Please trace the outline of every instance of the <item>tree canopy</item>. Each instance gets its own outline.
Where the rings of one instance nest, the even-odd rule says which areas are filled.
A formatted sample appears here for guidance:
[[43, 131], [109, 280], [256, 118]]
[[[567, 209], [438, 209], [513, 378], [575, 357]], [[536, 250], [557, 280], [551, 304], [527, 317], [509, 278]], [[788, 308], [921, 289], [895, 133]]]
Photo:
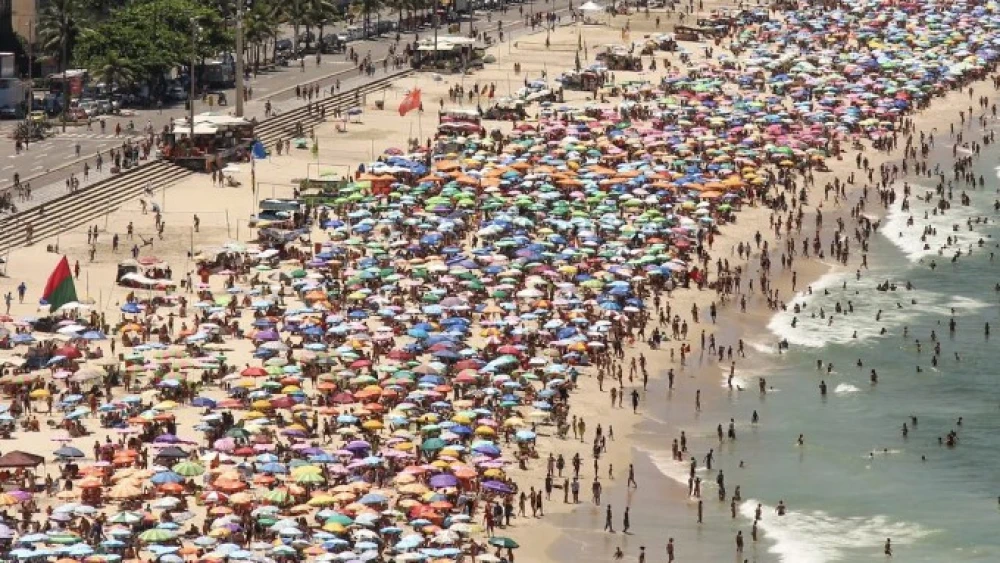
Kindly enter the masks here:
[[159, 77], [178, 65], [189, 64], [192, 53], [192, 17], [200, 30], [196, 33], [197, 58], [208, 58], [231, 48], [234, 40], [232, 30], [224, 24], [218, 10], [195, 0], [147, 0], [133, 3], [113, 12], [110, 18], [90, 26], [77, 36], [73, 57], [74, 64], [94, 70], [109, 67], [109, 59], [117, 69], [127, 69], [131, 72], [108, 72], [120, 80], [130, 75], [137, 79], [147, 79], [157, 83]]

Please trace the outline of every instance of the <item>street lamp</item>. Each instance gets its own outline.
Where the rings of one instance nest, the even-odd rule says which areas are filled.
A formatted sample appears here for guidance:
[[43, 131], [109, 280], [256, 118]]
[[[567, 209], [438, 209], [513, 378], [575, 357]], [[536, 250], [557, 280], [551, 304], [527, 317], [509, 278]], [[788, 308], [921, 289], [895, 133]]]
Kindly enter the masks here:
[[191, 16], [190, 20], [191, 26], [191, 45], [192, 49], [190, 67], [190, 82], [189, 105], [189, 141], [192, 147], [194, 146], [195, 109], [195, 65], [197, 54], [197, 34], [200, 29], [197, 23], [197, 18]]
[[64, 34], [62, 41], [62, 64], [63, 68], [62, 75], [62, 110], [61, 114], [62, 126], [62, 132], [66, 132], [67, 123], [66, 125], [67, 112], [69, 104], [69, 91], [67, 78], [68, 56], [68, 37]]
[[236, 117], [242, 117], [244, 112], [244, 64], [243, 60], [244, 26], [243, 18], [244, 0], [237, 0], [236, 31], [236, 52], [235, 71], [236, 75], [235, 79], [236, 89]]

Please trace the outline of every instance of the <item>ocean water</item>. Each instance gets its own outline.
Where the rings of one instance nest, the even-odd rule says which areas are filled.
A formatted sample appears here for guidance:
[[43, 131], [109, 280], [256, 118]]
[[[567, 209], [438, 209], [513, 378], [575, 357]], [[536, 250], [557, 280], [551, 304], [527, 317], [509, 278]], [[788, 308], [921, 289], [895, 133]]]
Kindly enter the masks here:
[[[909, 212], [897, 205], [887, 211], [869, 252], [869, 268], [858, 279], [853, 272], [832, 271], [795, 296], [787, 311], [772, 316], [767, 333], [746, 336], [752, 357], [738, 368], [734, 389], [694, 414], [692, 384], [681, 378], [677, 391], [640, 429], [637, 469], [645, 468], [682, 499], [687, 488], [688, 465], [671, 460], [670, 441], [684, 429], [704, 483], [705, 524], [695, 524], [694, 500], [681, 507], [681, 515], [637, 525], [637, 533], [656, 534], [654, 554], [660, 554], [667, 536], [677, 536], [679, 553], [695, 554], [695, 560], [807, 563], [884, 561], [883, 544], [891, 537], [896, 561], [1000, 562], [1000, 433], [1000, 246], [1000, 215], [992, 209], [1000, 195], [999, 150], [989, 146], [974, 169], [986, 177], [986, 188], [967, 191], [973, 204], [962, 207], [957, 186], [950, 211], [933, 215], [933, 204], [911, 199]], [[729, 494], [740, 484], [743, 500], [734, 519], [727, 503], [716, 500], [715, 474], [723, 469]], [[727, 425], [730, 416], [736, 420], [737, 441], [718, 442], [715, 425]], [[749, 538], [756, 505], [764, 511], [757, 543]], [[915, 196], [934, 187], [929, 178], [910, 178]], [[735, 556], [734, 535], [741, 529], [748, 545], [741, 558]], [[709, 448], [715, 449], [715, 468], [706, 472], [703, 459]], [[938, 444], [952, 430], [959, 434], [956, 447]], [[718, 367], [718, 384], [725, 387], [729, 362]], [[758, 394], [757, 378], [765, 376], [769, 389], [765, 395]], [[781, 500], [789, 507], [786, 516], [777, 517], [774, 508]], [[897, 285], [895, 291], [880, 291], [875, 287], [884, 280]], [[937, 366], [931, 365], [936, 342], [941, 348]], [[780, 354], [777, 343], [784, 338], [790, 349]], [[989, 218], [989, 223], [966, 225], [978, 217]], [[823, 398], [818, 387], [824, 379], [829, 393]], [[754, 410], [761, 416], [758, 425], [750, 424]], [[877, 370], [878, 384], [870, 383], [871, 369]], [[984, 324], [991, 324], [992, 337], [984, 335]], [[901, 429], [905, 422], [910, 430], [905, 439]], [[937, 230], [924, 237], [925, 227]]]

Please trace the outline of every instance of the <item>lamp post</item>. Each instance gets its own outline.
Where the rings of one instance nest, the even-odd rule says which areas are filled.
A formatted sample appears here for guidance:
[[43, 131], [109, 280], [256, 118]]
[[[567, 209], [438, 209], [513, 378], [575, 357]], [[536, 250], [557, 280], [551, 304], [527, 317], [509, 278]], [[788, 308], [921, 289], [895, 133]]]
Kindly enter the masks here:
[[28, 61], [29, 65], [28, 74], [28, 94], [27, 111], [25, 117], [25, 128], [27, 135], [24, 140], [25, 148], [29, 144], [33, 127], [32, 115], [33, 109], [33, 63], [34, 23], [29, 20], [28, 27]]
[[61, 111], [62, 131], [65, 132], [67, 126], [66, 124], [67, 112], [69, 105], [69, 91], [67, 78], [68, 56], [68, 38], [64, 35], [62, 42], [62, 106]]
[[236, 31], [236, 52], [235, 71], [236, 75], [235, 79], [236, 89], [236, 117], [242, 117], [244, 113], [244, 63], [243, 59], [244, 27], [243, 16], [244, 4], [243, 0], [237, 0]]
[[435, 66], [436, 67], [439, 58], [438, 55], [438, 39], [439, 17], [439, 1], [435, 0], [433, 7], [434, 12], [433, 15], [434, 42], [433, 51], [434, 55], [433, 55]]
[[189, 141], [192, 147], [194, 146], [195, 92], [195, 65], [197, 54], [197, 35], [199, 28], [197, 24], [197, 18], [193, 17], [190, 19], [191, 27], [191, 56], [190, 67], [189, 120]]

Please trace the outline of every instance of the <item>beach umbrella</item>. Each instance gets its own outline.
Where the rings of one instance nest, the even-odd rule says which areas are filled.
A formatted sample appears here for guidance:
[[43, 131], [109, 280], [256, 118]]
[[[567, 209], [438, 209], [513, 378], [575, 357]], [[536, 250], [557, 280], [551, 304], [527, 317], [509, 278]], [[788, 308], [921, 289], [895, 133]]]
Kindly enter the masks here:
[[191, 461], [184, 461], [174, 465], [171, 470], [177, 474], [184, 477], [192, 477], [200, 475], [205, 472], [205, 468], [201, 464]]
[[82, 458], [86, 456], [82, 451], [77, 448], [70, 446], [63, 446], [53, 452], [55, 456], [63, 458]]
[[126, 511], [117, 513], [109, 519], [110, 522], [116, 524], [126, 524], [131, 525], [139, 522], [143, 519], [141, 515], [131, 512]]
[[488, 542], [491, 545], [503, 548], [518, 548], [519, 544], [511, 538], [502, 536], [495, 536], [490, 538]]
[[167, 541], [174, 539], [177, 535], [176, 532], [160, 528], [152, 528], [141, 533], [138, 537], [139, 540], [145, 543], [151, 543]]
[[184, 477], [172, 471], [161, 471], [149, 478], [149, 482], [159, 485], [180, 483], [184, 482]]

